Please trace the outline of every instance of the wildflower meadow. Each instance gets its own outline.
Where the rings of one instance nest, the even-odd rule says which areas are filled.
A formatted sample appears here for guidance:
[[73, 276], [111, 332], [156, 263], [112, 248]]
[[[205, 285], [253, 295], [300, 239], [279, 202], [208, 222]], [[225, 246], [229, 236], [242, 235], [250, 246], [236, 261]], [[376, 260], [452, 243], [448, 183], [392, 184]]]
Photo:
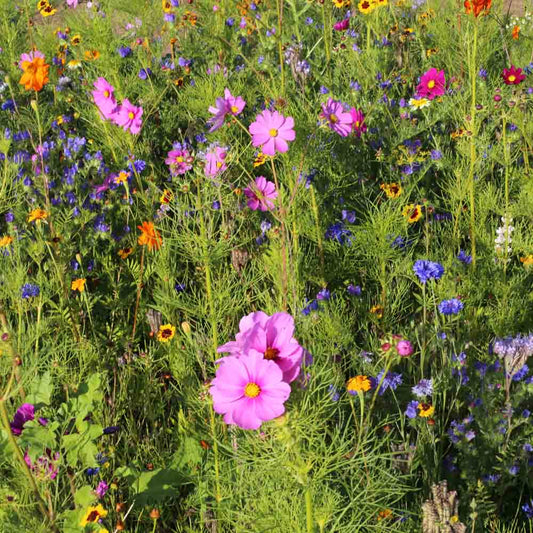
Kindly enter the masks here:
[[361, 532], [486, 533], [533, 533], [533, 170], [533, 3], [523, 0], [3, 0], [0, 13], [0, 533], [354, 533]]

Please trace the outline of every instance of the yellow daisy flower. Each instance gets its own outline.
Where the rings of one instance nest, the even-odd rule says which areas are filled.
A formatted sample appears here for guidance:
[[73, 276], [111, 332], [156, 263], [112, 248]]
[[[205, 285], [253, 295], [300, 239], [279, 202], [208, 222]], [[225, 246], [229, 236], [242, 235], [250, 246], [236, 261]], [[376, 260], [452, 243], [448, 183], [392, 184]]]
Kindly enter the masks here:
[[169, 324], [164, 324], [166, 325], [161, 325], [158, 332], [157, 337], [160, 342], [169, 342], [175, 335], [176, 329], [173, 325]]
[[422, 206], [418, 204], [409, 204], [404, 207], [402, 214], [407, 220], [408, 223], [411, 224], [417, 222], [422, 216]]
[[100, 503], [96, 506], [89, 506], [86, 511], [80, 523], [82, 527], [86, 526], [87, 524], [96, 523], [102, 518], [106, 517], [108, 513], [102, 506]]

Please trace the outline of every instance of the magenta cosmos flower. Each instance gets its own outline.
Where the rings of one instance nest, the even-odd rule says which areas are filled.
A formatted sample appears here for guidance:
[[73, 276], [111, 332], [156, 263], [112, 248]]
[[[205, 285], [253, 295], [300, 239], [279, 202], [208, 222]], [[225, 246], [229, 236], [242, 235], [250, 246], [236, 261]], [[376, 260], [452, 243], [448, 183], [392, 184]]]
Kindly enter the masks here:
[[239, 333], [235, 336], [235, 341], [231, 341], [219, 347], [217, 351], [221, 353], [229, 352], [232, 356], [245, 357], [254, 353], [260, 353], [264, 359], [274, 361], [279, 367], [283, 373], [283, 380], [289, 383], [295, 380], [299, 373], [303, 355], [303, 349], [294, 337], [294, 320], [288, 313], [280, 312], [270, 316], [259, 310], [242, 318], [239, 324]]
[[232, 95], [227, 87], [224, 92], [224, 97], [217, 98], [214, 106], [209, 107], [209, 112], [215, 115], [208, 121], [212, 126], [208, 133], [210, 133], [218, 129], [223, 125], [226, 115], [230, 114], [236, 116], [240, 114], [245, 107], [246, 103], [242, 97], [238, 96], [236, 97]]
[[329, 128], [343, 137], [348, 136], [352, 129], [353, 120], [351, 112], [345, 112], [342, 103], [329, 98], [325, 104], [322, 104], [322, 110], [321, 117], [327, 121]]
[[522, 74], [522, 69], [518, 68], [513, 65], [509, 69], [505, 68], [503, 70], [502, 77], [506, 85], [517, 85], [526, 79], [526, 75]]
[[420, 82], [417, 88], [417, 96], [427, 98], [432, 101], [435, 97], [443, 95], [445, 92], [445, 83], [446, 85], [445, 75], [443, 70], [439, 71], [435, 68], [431, 68], [421, 76]]
[[291, 141], [295, 140], [294, 121], [292, 117], [285, 117], [276, 111], [265, 110], [256, 117], [256, 121], [250, 125], [249, 130], [252, 135], [252, 143], [254, 147], [262, 146], [262, 151], [265, 155], [274, 156], [276, 152], [284, 153], [288, 151], [288, 146], [287, 141]]
[[103, 118], [107, 119], [111, 119], [117, 110], [118, 106], [114, 94], [114, 87], [108, 83], [106, 79], [100, 76], [94, 84], [95, 89], [92, 93], [94, 102], [97, 106]]
[[352, 128], [354, 132], [357, 137], [361, 137], [361, 133], [366, 133], [367, 129], [365, 122], [365, 117], [364, 113], [360, 110], [353, 108], [349, 111], [352, 118]]
[[228, 424], [234, 424], [244, 429], [258, 429], [262, 423], [280, 416], [285, 412], [284, 402], [288, 399], [291, 391], [290, 386], [284, 381], [282, 372], [275, 362], [263, 358], [262, 354], [255, 352], [246, 357], [225, 357], [219, 362], [221, 363], [211, 384], [210, 393], [213, 399], [213, 407], [216, 412], [224, 415], [224, 421]]
[[344, 31], [348, 29], [350, 24], [350, 22], [349, 18], [346, 18], [341, 21], [336, 22], [333, 26], [333, 29], [337, 31]]
[[143, 109], [142, 107], [133, 105], [128, 99], [124, 99], [117, 111], [112, 117], [113, 121], [119, 126], [123, 127], [124, 131], [130, 131], [133, 135], [137, 134], [141, 131]]
[[26, 422], [34, 420], [35, 409], [33, 404], [23, 403], [17, 410], [14, 416], [13, 420], [10, 424], [12, 434], [16, 436], [20, 436], [24, 428], [24, 425]]
[[413, 348], [411, 342], [407, 340], [403, 339], [396, 344], [396, 350], [399, 355], [403, 357], [407, 357], [411, 355], [413, 352]]
[[169, 167], [172, 176], [182, 175], [183, 174], [192, 168], [193, 157], [191, 155], [186, 146], [177, 142], [173, 144], [173, 149], [168, 152], [165, 162]]
[[256, 178], [254, 183], [247, 187], [244, 191], [245, 196], [248, 198], [247, 206], [251, 209], [265, 211], [275, 208], [273, 201], [277, 198], [278, 194], [274, 183], [267, 180], [262, 175]]
[[223, 172], [227, 169], [227, 165], [225, 162], [227, 155], [227, 148], [223, 147], [215, 146], [205, 155], [206, 163], [204, 168], [204, 172], [207, 177], [213, 177]]
[[20, 59], [18, 65], [20, 69], [23, 69], [23, 63], [27, 62], [30, 63], [36, 58], [45, 58], [45, 55], [41, 52], [37, 50], [35, 50], [28, 53], [22, 53], [20, 57]]

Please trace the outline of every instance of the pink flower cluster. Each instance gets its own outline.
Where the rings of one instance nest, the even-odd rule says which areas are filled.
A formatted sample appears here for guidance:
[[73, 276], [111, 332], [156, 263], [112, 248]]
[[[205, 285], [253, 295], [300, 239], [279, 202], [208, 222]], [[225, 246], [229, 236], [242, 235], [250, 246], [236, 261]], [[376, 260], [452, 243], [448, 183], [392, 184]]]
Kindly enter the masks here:
[[105, 78], [99, 77], [94, 84], [95, 89], [92, 93], [94, 102], [98, 108], [102, 118], [110, 121], [135, 135], [139, 133], [141, 129], [142, 123], [143, 108], [132, 104], [128, 99], [124, 99], [120, 105], [116, 101], [114, 93], [115, 89]]
[[367, 127], [365, 123], [365, 116], [363, 112], [355, 108], [350, 109], [341, 102], [329, 98], [327, 102], [322, 105], [322, 110], [320, 117], [325, 120], [330, 129], [343, 137], [347, 137], [352, 132], [358, 137], [367, 131]]
[[258, 310], [241, 319], [235, 340], [218, 347], [218, 353], [231, 353], [218, 361], [219, 366], [210, 388], [215, 412], [224, 415], [224, 421], [228, 424], [234, 424], [244, 429], [258, 429], [262, 423], [282, 415], [285, 411], [284, 403], [289, 397], [291, 389], [289, 384], [299, 376], [303, 355], [303, 349], [294, 337], [294, 320], [288, 313], [280, 312], [270, 316]]

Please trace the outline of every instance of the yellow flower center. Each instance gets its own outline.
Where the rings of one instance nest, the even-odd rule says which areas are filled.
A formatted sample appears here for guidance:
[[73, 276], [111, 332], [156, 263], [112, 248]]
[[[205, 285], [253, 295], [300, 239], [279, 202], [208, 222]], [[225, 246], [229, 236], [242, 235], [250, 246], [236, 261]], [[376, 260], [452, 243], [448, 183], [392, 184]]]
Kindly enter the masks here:
[[514, 75], [510, 75], [508, 78], [508, 81], [513, 82], [517, 79], [516, 78]]
[[222, 162], [218, 161], [216, 163], [216, 167], [219, 168], [221, 168], [222, 164]]
[[279, 350], [275, 348], [271, 347], [268, 347], [265, 352], [264, 355], [264, 359], [269, 360], [275, 360], [277, 359], [279, 354]]
[[338, 117], [334, 114], [330, 114], [329, 116], [329, 120], [334, 124], [338, 122]]
[[273, 128], [271, 130], [270, 128], [269, 135], [272, 137], [276, 137], [278, 134], [278, 130]]
[[355, 125], [358, 129], [360, 126], [360, 121], [356, 121], [355, 124]]
[[110, 94], [111, 93], [107, 90], [105, 90], [104, 93], [103, 92], [105, 98], [109, 98]]
[[134, 113], [130, 111], [128, 114], [128, 118], [131, 120], [133, 120], [135, 118], [135, 114]]
[[430, 89], [434, 88], [435, 86], [435, 82], [434, 80], [430, 80], [428, 83], [427, 87]]
[[249, 398], [255, 398], [260, 395], [261, 390], [259, 386], [255, 383], [251, 382], [246, 384], [244, 391], [244, 395]]
[[182, 163], [184, 160], [185, 159], [181, 156], [177, 156], [176, 158], [176, 162], [178, 163]]
[[233, 105], [232, 107], [231, 105], [231, 109], [230, 107], [232, 113], [234, 113], [234, 114], [238, 112], [238, 110], [237, 106]]

